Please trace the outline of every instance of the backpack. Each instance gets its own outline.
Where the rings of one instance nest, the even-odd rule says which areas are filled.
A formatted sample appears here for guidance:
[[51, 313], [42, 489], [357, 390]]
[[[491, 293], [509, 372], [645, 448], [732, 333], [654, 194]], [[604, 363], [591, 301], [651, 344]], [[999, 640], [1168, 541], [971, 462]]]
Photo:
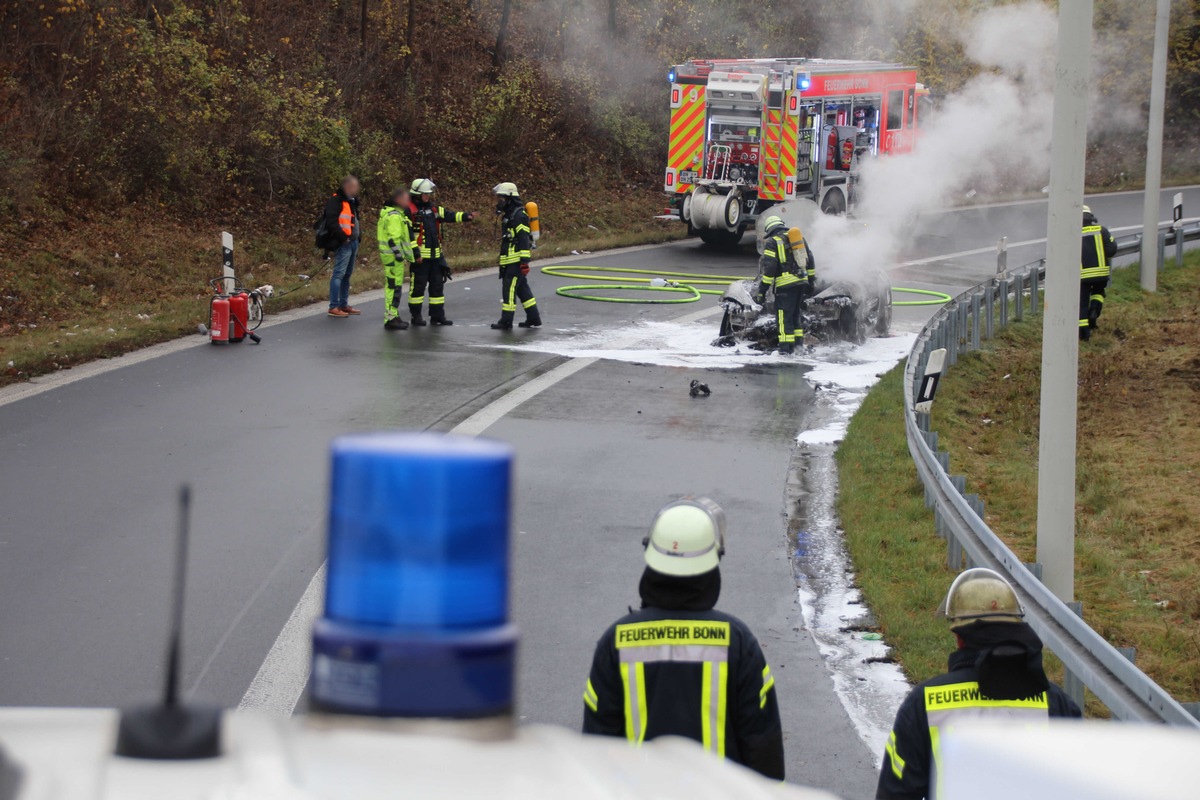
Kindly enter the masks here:
[[313, 225], [314, 235], [314, 244], [316, 248], [323, 250], [327, 250], [331, 249], [333, 243], [325, 212], [325, 207], [323, 203]]

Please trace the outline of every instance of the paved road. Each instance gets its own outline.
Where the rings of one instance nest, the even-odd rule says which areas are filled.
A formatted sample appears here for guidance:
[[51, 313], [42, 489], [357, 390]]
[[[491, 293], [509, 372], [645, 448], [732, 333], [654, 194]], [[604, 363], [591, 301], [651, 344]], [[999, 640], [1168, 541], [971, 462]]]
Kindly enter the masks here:
[[[335, 434], [383, 428], [448, 429], [566, 359], [549, 353], [495, 347], [496, 342], [575, 337], [623, 328], [633, 321], [665, 321], [697, 308], [597, 304], [554, 297], [551, 289], [564, 281], [539, 276], [536, 285], [549, 326], [504, 337], [486, 328], [497, 312], [498, 282], [489, 275], [451, 282], [447, 297], [454, 328], [388, 333], [380, 328], [380, 302], [366, 303], [363, 318], [340, 320], [308, 315], [265, 330], [265, 345], [220, 349], [199, 344], [0, 405], [0, 599], [6, 612], [0, 631], [0, 704], [120, 705], [148, 698], [160, 677], [175, 487], [184, 479], [194, 484], [196, 498], [184, 683], [194, 698], [235, 707], [322, 560], [326, 446]], [[485, 433], [513, 442], [519, 453], [514, 614], [524, 633], [520, 677], [522, 718], [574, 726], [579, 718], [581, 684], [596, 635], [636, 597], [640, 538], [656, 507], [682, 492], [709, 492], [727, 507], [732, 529], [722, 606], [746, 619], [762, 639], [779, 681], [792, 778], [852, 796], [866, 796], [873, 785], [873, 763], [831, 690], [830, 679], [798, 613], [793, 575], [784, 548], [784, 490], [794, 434], [806, 426], [812, 395], [799, 366], [769, 363], [724, 373], [600, 360], [551, 387], [492, 425]], [[990, 256], [933, 257], [990, 246], [998, 235], [1038, 239], [1044, 205], [1033, 202], [926, 218], [909, 258], [926, 260], [917, 285], [959, 286], [994, 267]], [[714, 253], [690, 242], [589, 257], [587, 263], [729, 273], [752, 270], [752, 255]], [[1140, 216], [1140, 195], [1119, 195], [1092, 202], [1109, 225], [1130, 224]], [[714, 384], [713, 398], [692, 402], [685, 389], [694, 376]], [[927, 311], [905, 310], [898, 323], [913, 325]], [[396, 497], [398, 513], [417, 498]]]

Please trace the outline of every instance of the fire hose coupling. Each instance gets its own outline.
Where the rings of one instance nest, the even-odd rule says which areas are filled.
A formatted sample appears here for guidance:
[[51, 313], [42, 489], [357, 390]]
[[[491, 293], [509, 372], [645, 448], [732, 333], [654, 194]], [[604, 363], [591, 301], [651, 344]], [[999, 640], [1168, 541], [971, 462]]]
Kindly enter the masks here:
[[[508, 593], [512, 448], [490, 440], [425, 433], [384, 433], [345, 436], [333, 441], [328, 528], [328, 579], [325, 608], [313, 632], [312, 695], [315, 708], [323, 711], [374, 716], [466, 719], [509, 715], [513, 709], [517, 631], [509, 620]], [[401, 496], [418, 482], [425, 488], [425, 502], [398, 515], [390, 498]], [[460, 502], [464, 489], [470, 493], [471, 503]]]

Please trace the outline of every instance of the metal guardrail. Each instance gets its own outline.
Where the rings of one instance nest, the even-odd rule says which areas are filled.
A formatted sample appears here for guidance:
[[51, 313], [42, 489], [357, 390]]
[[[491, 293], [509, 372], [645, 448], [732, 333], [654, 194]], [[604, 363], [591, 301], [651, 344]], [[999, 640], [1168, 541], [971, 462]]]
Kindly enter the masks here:
[[[904, 385], [906, 434], [909, 450], [924, 488], [926, 505], [934, 510], [937, 533], [947, 541], [949, 567], [957, 572], [966, 565], [988, 567], [1008, 576], [1026, 612], [1026, 620], [1063, 663], [1068, 674], [1063, 687], [1082, 705], [1083, 687], [1089, 688], [1117, 719], [1161, 723], [1200, 728], [1194, 704], [1184, 707], [1134, 665], [1132, 649], [1116, 649], [1083, 621], [1080, 603], [1063, 603], [1040, 582], [1040, 565], [1023, 563], [984, 522], [984, 502], [978, 495], [966, 493], [966, 476], [950, 474], [949, 453], [938, 450], [938, 434], [930, 429], [929, 415], [915, 412], [914, 401], [931, 352], [946, 348], [945, 370], [956, 363], [959, 353], [980, 349], [981, 340], [989, 339], [1000, 329], [1037, 311], [1044, 259], [1003, 273], [966, 291], [941, 308], [920, 332], [907, 361]], [[1184, 241], [1200, 240], [1200, 221], [1190, 219], [1177, 230], [1159, 231], [1160, 270], [1167, 243], [1176, 245], [1176, 257], [1181, 260]], [[1140, 252], [1141, 233], [1117, 239], [1118, 256]]]

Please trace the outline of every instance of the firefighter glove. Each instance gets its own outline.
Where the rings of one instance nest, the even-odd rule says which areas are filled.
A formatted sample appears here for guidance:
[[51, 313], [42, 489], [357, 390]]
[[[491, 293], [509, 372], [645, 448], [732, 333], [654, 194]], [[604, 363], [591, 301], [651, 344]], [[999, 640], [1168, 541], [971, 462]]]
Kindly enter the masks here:
[[452, 281], [452, 273], [451, 269], [447, 266], [441, 266], [441, 274], [444, 281]]

